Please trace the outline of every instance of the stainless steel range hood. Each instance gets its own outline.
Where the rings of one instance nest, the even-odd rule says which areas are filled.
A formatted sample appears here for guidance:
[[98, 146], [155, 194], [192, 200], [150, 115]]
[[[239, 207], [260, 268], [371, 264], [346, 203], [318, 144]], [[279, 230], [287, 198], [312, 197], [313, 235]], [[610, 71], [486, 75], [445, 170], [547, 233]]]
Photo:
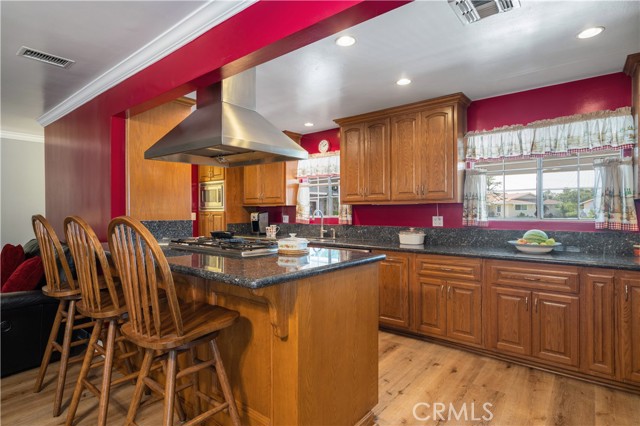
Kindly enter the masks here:
[[149, 159], [226, 167], [232, 167], [302, 159], [307, 159], [309, 153], [255, 111], [256, 74], [254, 68], [197, 91], [197, 109], [177, 126], [145, 152], [145, 159]]

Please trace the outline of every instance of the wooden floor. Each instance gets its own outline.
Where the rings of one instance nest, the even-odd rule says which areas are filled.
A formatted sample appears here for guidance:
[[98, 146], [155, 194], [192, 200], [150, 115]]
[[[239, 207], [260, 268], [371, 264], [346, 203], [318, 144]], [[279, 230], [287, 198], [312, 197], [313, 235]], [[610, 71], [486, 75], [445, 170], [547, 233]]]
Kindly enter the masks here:
[[[374, 410], [379, 426], [448, 424], [453, 425], [511, 425], [516, 426], [539, 425], [576, 426], [599, 425], [631, 426], [640, 424], [640, 396], [610, 389], [425, 342], [381, 332], [379, 342], [379, 403]], [[44, 426], [64, 424], [66, 411], [58, 418], [51, 417], [53, 394], [53, 382], [57, 364], [52, 364], [45, 380], [46, 387], [40, 394], [33, 394], [32, 389], [37, 369], [2, 379], [0, 424], [10, 426]], [[125, 385], [114, 391], [109, 413], [109, 424], [122, 425], [133, 387]], [[78, 410], [77, 425], [91, 425], [96, 423], [97, 400], [86, 392]], [[155, 425], [161, 423], [161, 411], [157, 405], [142, 410], [138, 420], [141, 425]], [[70, 371], [63, 407], [68, 405], [79, 368], [77, 363]]]

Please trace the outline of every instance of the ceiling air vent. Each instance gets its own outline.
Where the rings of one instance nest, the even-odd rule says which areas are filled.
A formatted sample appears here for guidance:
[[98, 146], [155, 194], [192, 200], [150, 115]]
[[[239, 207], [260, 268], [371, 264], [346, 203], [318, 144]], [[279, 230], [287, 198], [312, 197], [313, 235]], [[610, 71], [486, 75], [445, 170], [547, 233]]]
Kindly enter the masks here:
[[519, 0], [448, 0], [449, 4], [455, 12], [459, 19], [465, 24], [469, 24], [492, 15], [509, 11], [520, 6]]
[[43, 52], [23, 46], [18, 50], [17, 55], [20, 56], [57, 66], [63, 68], [68, 68], [75, 63], [75, 61]]

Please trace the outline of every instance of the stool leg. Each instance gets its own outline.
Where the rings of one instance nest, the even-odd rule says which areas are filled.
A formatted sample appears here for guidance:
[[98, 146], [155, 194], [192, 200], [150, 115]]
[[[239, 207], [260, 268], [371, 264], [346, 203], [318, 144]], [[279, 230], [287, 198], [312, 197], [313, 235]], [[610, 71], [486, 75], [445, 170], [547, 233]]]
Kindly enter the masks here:
[[105, 352], [105, 357], [103, 369], [103, 375], [99, 406], [98, 426], [106, 426], [106, 422], [108, 409], [111, 383], [112, 369], [114, 355], [115, 341], [115, 337], [117, 325], [117, 320], [110, 320], [108, 330]]
[[[135, 371], [131, 362], [130, 358], [125, 358], [124, 363], [125, 371], [129, 374], [133, 373]], [[122, 355], [126, 354], [127, 353], [127, 349], [125, 343], [121, 340], [119, 341], [118, 342], [118, 347]], [[118, 322], [116, 329], [116, 339], [120, 338], [122, 335], [120, 331], [120, 325]], [[133, 380], [133, 384], [135, 385], [135, 380]]]
[[95, 351], [94, 347], [98, 340], [103, 323], [103, 320], [96, 320], [88, 345], [78, 379], [69, 408], [66, 420], [66, 426], [71, 426], [73, 422], [84, 387], [84, 382], [89, 372], [92, 361], [95, 356]]
[[146, 386], [144, 383], [144, 379], [148, 376], [153, 359], [154, 351], [153, 349], [146, 349], [136, 384], [136, 385], [129, 408], [125, 424], [130, 425], [134, 424], [137, 411], [139, 407], [143, 392]]
[[234, 426], [241, 426], [241, 422], [229, 381], [224, 368], [215, 338], [210, 341], [211, 353], [215, 360], [215, 368], [225, 400], [229, 405], [229, 413]]
[[176, 380], [176, 363], [177, 351], [171, 350], [168, 355], [168, 359], [166, 371], [164, 405], [163, 426], [172, 426], [173, 422], [173, 416], [174, 404], [176, 396], [175, 394]]
[[[201, 413], [198, 392], [198, 386], [199, 382], [198, 377], [199, 372], [195, 372], [192, 376], [192, 383], [193, 383], [192, 387], [193, 397], [194, 417], [198, 416]], [[191, 360], [191, 365], [194, 366], [197, 364], [197, 351], [196, 347], [192, 347], [189, 349]]]
[[66, 300], [60, 300], [53, 325], [50, 334], [46, 347], [34, 388], [34, 392], [41, 392], [43, 380], [49, 364], [53, 349], [53, 342], [56, 341], [60, 325], [62, 321], [62, 314], [66, 307]]
[[76, 301], [72, 299], [69, 303], [69, 308], [67, 314], [67, 321], [65, 329], [58, 375], [57, 384], [54, 403], [53, 416], [56, 417], [60, 415], [62, 401], [70, 352], [70, 347], [74, 323]]

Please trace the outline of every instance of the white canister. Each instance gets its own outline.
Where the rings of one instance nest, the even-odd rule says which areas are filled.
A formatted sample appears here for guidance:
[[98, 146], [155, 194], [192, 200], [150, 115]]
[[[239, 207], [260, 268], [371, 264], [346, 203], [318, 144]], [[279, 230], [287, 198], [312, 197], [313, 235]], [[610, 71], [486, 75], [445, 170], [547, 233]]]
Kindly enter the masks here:
[[407, 245], [420, 245], [424, 244], [424, 239], [426, 234], [423, 231], [417, 230], [414, 228], [409, 228], [408, 230], [404, 230], [399, 232], [399, 236], [400, 244]]

